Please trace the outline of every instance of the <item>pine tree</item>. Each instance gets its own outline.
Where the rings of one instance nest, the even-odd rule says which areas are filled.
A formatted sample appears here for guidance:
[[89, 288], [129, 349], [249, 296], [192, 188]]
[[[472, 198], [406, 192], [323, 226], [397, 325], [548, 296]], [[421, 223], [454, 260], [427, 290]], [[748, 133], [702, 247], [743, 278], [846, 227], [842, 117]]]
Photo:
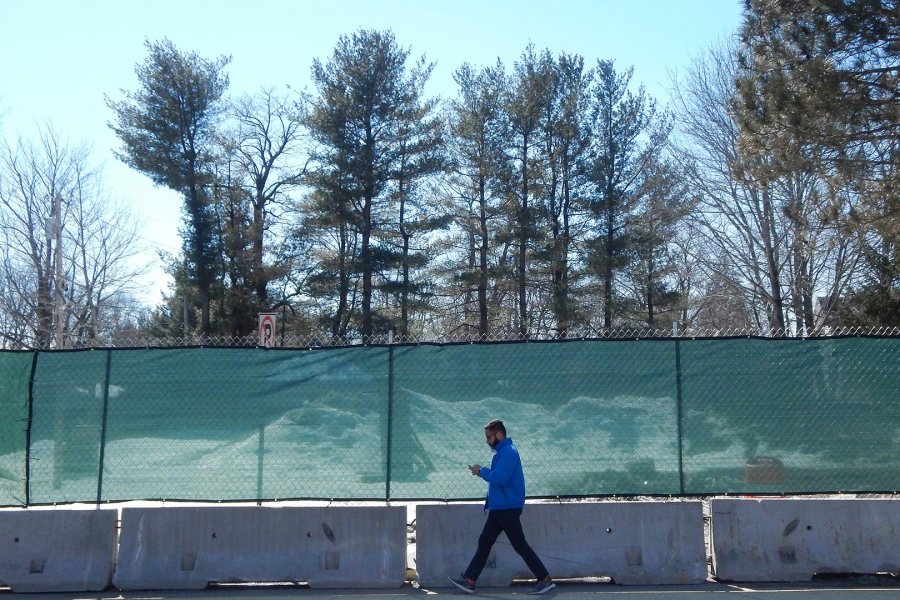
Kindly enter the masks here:
[[[359, 241], [356, 264], [361, 282], [359, 332], [366, 337], [390, 327], [389, 323], [377, 323], [372, 299], [378, 287], [376, 277], [390, 264], [392, 254], [378, 243], [386, 238], [384, 227], [387, 220], [398, 220], [390, 196], [390, 187], [397, 179], [399, 157], [411, 147], [402, 145], [421, 133], [426, 138], [425, 128], [417, 132], [411, 126], [417, 112], [430, 105], [421, 103], [422, 88], [432, 68], [422, 61], [409, 73], [406, 66], [410, 51], [398, 46], [392, 32], [361, 30], [349, 36], [341, 36], [330, 60], [326, 63], [314, 60], [312, 74], [319, 95], [313, 100], [307, 126], [321, 149], [315, 159], [318, 175], [312, 181], [331, 185], [320, 189], [320, 202], [332, 197], [336, 207], [349, 207], [352, 223], [358, 227]], [[430, 151], [427, 144], [419, 152], [420, 157]]]
[[510, 199], [514, 199], [514, 209], [516, 228], [516, 268], [517, 312], [516, 317], [518, 332], [521, 337], [526, 337], [530, 334], [531, 320], [528, 309], [529, 267], [532, 243], [539, 229], [536, 225], [536, 211], [531, 204], [536, 175], [535, 154], [538, 143], [542, 101], [547, 92], [549, 77], [547, 55], [538, 56], [530, 45], [514, 65], [506, 106], [511, 135], [510, 144], [510, 155], [516, 167], [510, 182]]
[[437, 101], [432, 99], [424, 100], [424, 88], [433, 66], [425, 63], [423, 58], [411, 69], [404, 84], [404, 91], [398, 99], [398, 122], [395, 158], [390, 185], [391, 199], [387, 221], [385, 245], [393, 260], [388, 261], [398, 275], [393, 279], [388, 278], [381, 288], [397, 296], [399, 316], [391, 323], [402, 337], [410, 333], [410, 322], [415, 309], [425, 310], [427, 306], [424, 300], [431, 293], [424, 277], [419, 276], [429, 260], [426, 244], [426, 235], [445, 226], [446, 220], [434, 210], [434, 196], [427, 190], [426, 181], [443, 171], [445, 161], [443, 143], [442, 122], [436, 113]]
[[[848, 219], [865, 242], [865, 255], [869, 263], [870, 280], [859, 298], [883, 298], [889, 314], [891, 302], [897, 302], [900, 272], [891, 265], [900, 264], [897, 256], [900, 245], [900, 198], [897, 193], [900, 178], [900, 6], [896, 0], [790, 0], [782, 2], [747, 0], [742, 37], [741, 65], [744, 71], [738, 81], [740, 95], [735, 106], [741, 128], [741, 143], [755, 176], [767, 181], [809, 172], [828, 179], [829, 195], [839, 198], [849, 193], [857, 199]], [[805, 296], [794, 303], [810, 313], [809, 282], [799, 281], [794, 295]], [[837, 304], [840, 290], [830, 290], [825, 302]], [[873, 313], [872, 306], [862, 312]]]
[[217, 266], [220, 256], [212, 194], [215, 143], [213, 135], [223, 108], [222, 99], [228, 85], [228, 76], [223, 72], [230, 59], [207, 60], [194, 53], [182, 53], [171, 41], [164, 39], [158, 42], [146, 42], [148, 57], [135, 68], [140, 86], [136, 92], [122, 91], [125, 99], [120, 101], [106, 100], [108, 106], [115, 114], [115, 120], [110, 125], [123, 145], [117, 156], [127, 164], [150, 177], [156, 184], [168, 187], [182, 194], [187, 222], [184, 231], [184, 254], [200, 295], [201, 311], [200, 334], [210, 335], [210, 305], [212, 290], [219, 273]]
[[595, 84], [593, 90], [593, 161], [591, 178], [594, 189], [590, 206], [597, 223], [597, 236], [590, 242], [591, 256], [590, 261], [601, 282], [601, 296], [603, 305], [602, 326], [606, 330], [613, 326], [614, 318], [618, 312], [619, 297], [615, 288], [617, 274], [629, 264], [629, 252], [632, 242], [635, 212], [639, 204], [638, 187], [643, 176], [665, 139], [664, 130], [656, 129], [657, 114], [655, 101], [648, 97], [641, 86], [635, 94], [629, 90], [633, 69], [618, 72], [612, 62], [602, 60], [597, 63]]
[[589, 156], [591, 133], [589, 116], [590, 112], [590, 87], [594, 72], [584, 69], [583, 57], [575, 55], [562, 54], [546, 68], [548, 83], [542, 105], [540, 152], [544, 166], [544, 175], [538, 194], [547, 216], [548, 229], [544, 252], [550, 274], [551, 308], [556, 336], [566, 338], [571, 325], [579, 320], [580, 307], [575, 292], [572, 250], [579, 237], [576, 232], [584, 229], [582, 225], [588, 191]]
[[497, 274], [497, 266], [493, 259], [492, 234], [499, 214], [504, 177], [502, 167], [504, 163], [503, 151], [508, 127], [502, 102], [507, 93], [508, 82], [503, 65], [499, 62], [495, 66], [477, 69], [466, 63], [453, 74], [458, 88], [458, 96], [451, 101], [448, 116], [450, 167], [449, 183], [453, 198], [449, 212], [465, 239], [461, 253], [465, 264], [452, 266], [462, 299], [463, 313], [460, 319], [463, 326], [474, 328], [480, 337], [485, 338], [491, 333], [491, 314], [496, 307], [491, 301], [490, 292]]

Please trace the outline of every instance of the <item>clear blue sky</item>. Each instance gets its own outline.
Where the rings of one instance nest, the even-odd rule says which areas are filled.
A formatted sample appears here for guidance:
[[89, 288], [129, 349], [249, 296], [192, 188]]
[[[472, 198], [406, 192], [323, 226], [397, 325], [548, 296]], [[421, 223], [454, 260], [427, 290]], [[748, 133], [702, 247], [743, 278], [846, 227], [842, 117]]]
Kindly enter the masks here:
[[328, 59], [339, 36], [361, 28], [392, 29], [400, 45], [437, 63], [430, 82], [433, 95], [453, 95], [452, 73], [466, 61], [478, 66], [493, 64], [499, 58], [509, 67], [530, 42], [539, 50], [580, 54], [589, 66], [599, 59], [613, 59], [619, 68], [634, 66], [633, 83], [642, 85], [664, 105], [672, 72], [682, 71], [711, 44], [735, 34], [741, 23], [741, 0], [300, 0], [152, 0], [0, 0], [0, 136], [12, 141], [18, 136], [33, 138], [37, 124], [51, 123], [56, 131], [73, 143], [85, 142], [93, 148], [93, 160], [104, 168], [105, 180], [113, 195], [132, 206], [145, 226], [142, 235], [148, 261], [155, 263], [146, 284], [148, 301], [158, 301], [166, 282], [153, 248], [179, 251], [180, 199], [118, 162], [111, 153], [119, 144], [106, 124], [112, 119], [103, 95], [121, 99], [120, 89], [137, 89], [134, 67], [145, 59], [144, 39], [170, 38], [182, 51], [194, 51], [207, 58], [231, 55], [229, 95], [252, 93], [265, 86], [310, 88], [309, 71], [313, 58]]

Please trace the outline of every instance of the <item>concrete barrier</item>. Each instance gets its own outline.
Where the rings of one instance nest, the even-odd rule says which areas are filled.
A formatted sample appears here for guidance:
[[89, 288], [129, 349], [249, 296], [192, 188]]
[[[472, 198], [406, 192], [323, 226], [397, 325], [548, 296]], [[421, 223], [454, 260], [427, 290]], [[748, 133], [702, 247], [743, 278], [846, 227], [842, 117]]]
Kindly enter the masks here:
[[882, 499], [741, 499], [723, 498], [710, 500], [714, 576], [723, 581], [747, 581], [790, 582], [808, 581], [817, 573], [846, 573], [869, 574], [883, 572], [900, 573], [900, 500]]
[[165, 589], [199, 589], [216, 582], [263, 582], [306, 581], [310, 587], [400, 587], [406, 579], [406, 507], [234, 507], [123, 508], [118, 562], [112, 582], [120, 590]]
[[[701, 583], [707, 579], [707, 567], [703, 528], [702, 504], [698, 501], [682, 502], [608, 502], [552, 504], [528, 504], [521, 517], [526, 538], [555, 578], [608, 577], [619, 584], [676, 584]], [[419, 505], [416, 509], [416, 565], [418, 582], [425, 587], [448, 587], [447, 577], [458, 577], [473, 556], [485, 517], [481, 504], [454, 504], [450, 505]], [[507, 586], [515, 579], [534, 579], [523, 561], [510, 546], [505, 535], [501, 535], [478, 582], [478, 586]]]
[[112, 576], [116, 543], [117, 510], [45, 509], [0, 509], [0, 582], [16, 592], [70, 592], [99, 591], [109, 587]]

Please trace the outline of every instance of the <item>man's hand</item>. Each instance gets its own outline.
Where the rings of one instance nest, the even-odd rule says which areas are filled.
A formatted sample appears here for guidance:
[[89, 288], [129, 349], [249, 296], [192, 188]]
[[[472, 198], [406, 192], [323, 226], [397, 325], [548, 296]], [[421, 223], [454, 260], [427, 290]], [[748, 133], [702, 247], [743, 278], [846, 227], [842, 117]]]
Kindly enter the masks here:
[[469, 469], [474, 476], [478, 476], [480, 475], [481, 465], [475, 464], [477, 465], [469, 465]]

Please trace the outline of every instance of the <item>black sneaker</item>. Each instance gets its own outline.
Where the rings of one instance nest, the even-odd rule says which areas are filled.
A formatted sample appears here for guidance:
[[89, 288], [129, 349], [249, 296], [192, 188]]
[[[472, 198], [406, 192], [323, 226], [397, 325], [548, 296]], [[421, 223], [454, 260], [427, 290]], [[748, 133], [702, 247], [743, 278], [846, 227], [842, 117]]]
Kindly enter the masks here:
[[531, 595], [536, 595], [543, 594], [555, 588], [555, 583], [549, 578], [541, 581], [538, 581], [532, 589], [527, 593]]
[[461, 575], [460, 578], [456, 578], [448, 577], [449, 581], [462, 591], [469, 594], [473, 594], [475, 591], [475, 584], [463, 575]]

